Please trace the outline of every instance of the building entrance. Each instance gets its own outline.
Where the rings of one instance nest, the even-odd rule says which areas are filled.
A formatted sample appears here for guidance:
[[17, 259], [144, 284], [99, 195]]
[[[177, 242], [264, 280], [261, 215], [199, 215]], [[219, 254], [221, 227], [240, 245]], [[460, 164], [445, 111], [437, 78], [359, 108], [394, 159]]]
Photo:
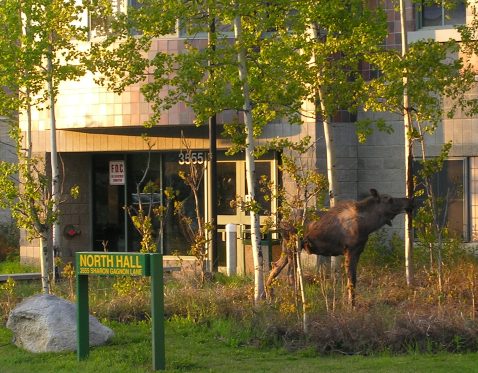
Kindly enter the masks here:
[[[164, 207], [164, 219], [153, 218], [154, 237], [159, 251], [168, 255], [189, 255], [193, 231], [197, 224], [195, 199], [191, 189], [180, 176], [180, 172], [188, 173], [189, 167], [179, 152], [162, 153], [100, 154], [93, 155], [93, 198], [92, 202], [93, 222], [93, 251], [139, 251], [141, 238], [131, 221], [131, 217], [128, 213], [128, 208], [138, 208], [138, 201], [142, 201], [144, 208]], [[217, 180], [208, 181], [206, 169], [198, 194], [200, 215], [207, 218], [207, 186], [211, 182], [217, 182], [217, 219], [219, 234], [218, 245], [219, 265], [225, 265], [225, 244], [222, 233], [227, 223], [237, 224], [239, 237], [243, 237], [243, 232], [250, 228], [250, 217], [241, 204], [232, 202], [246, 198], [247, 192], [245, 162], [220, 155], [217, 167]], [[275, 206], [267, 196], [269, 192], [259, 186], [260, 180], [264, 175], [268, 180], [276, 181], [275, 160], [271, 157], [256, 162], [256, 182], [258, 186], [256, 196], [262, 207], [261, 222], [268, 216], [275, 213]], [[124, 170], [116, 175], [117, 179], [112, 180], [111, 163], [124, 165]], [[166, 200], [164, 190], [173, 191], [174, 200], [170, 201]], [[200, 159], [204, 160], [204, 166], [207, 167], [206, 153], [201, 152]], [[182, 211], [178, 213], [176, 201], [181, 203]], [[238, 241], [238, 246], [242, 246], [242, 241]]]
[[[217, 206], [218, 220], [218, 231], [223, 234], [226, 224], [236, 224], [238, 241], [237, 239], [238, 256], [245, 258], [245, 252], [244, 252], [250, 229], [250, 215], [244, 208], [242, 203], [246, 199], [248, 194], [246, 178], [246, 168], [245, 161], [218, 161], [217, 179], [218, 207]], [[256, 161], [255, 165], [256, 177], [256, 200], [261, 204], [260, 221], [262, 225], [265, 219], [276, 213], [276, 208], [275, 201], [271, 198], [271, 193], [261, 182], [262, 179], [272, 180], [275, 186], [277, 181], [276, 170], [276, 165], [274, 159], [266, 160]], [[218, 240], [218, 266], [226, 266], [226, 251], [225, 235], [221, 234]], [[243, 261], [239, 260], [239, 268]]]

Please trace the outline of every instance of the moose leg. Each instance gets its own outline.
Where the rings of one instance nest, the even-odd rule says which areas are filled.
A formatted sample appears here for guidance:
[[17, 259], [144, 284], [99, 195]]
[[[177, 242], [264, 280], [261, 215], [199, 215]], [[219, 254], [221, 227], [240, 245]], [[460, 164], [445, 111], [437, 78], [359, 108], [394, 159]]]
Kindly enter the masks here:
[[357, 262], [358, 264], [359, 255], [351, 253], [349, 249], [347, 249], [344, 254], [345, 258], [345, 265], [347, 277], [347, 281], [348, 297], [350, 307], [355, 308], [355, 296], [356, 278]]
[[278, 261], [272, 263], [272, 269], [267, 279], [265, 288], [266, 292], [266, 296], [270, 299], [273, 295], [272, 283], [274, 279], [278, 276], [283, 269], [289, 262], [289, 257], [287, 253], [286, 252], [282, 252], [280, 257]]

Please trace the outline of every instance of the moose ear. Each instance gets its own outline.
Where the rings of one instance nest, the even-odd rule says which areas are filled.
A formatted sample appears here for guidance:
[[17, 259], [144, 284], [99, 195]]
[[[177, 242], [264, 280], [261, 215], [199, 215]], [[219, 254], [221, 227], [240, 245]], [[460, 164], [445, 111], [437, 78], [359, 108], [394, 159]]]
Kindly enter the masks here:
[[370, 192], [373, 197], [378, 198], [379, 196], [378, 192], [377, 191], [377, 190], [372, 188], [371, 190], [370, 188]]

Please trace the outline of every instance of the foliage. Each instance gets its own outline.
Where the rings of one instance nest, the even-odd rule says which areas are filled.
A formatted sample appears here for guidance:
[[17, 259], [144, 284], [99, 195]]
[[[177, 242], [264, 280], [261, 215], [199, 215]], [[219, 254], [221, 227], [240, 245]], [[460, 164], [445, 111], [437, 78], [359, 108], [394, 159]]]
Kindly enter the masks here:
[[[143, 81], [146, 70], [153, 71], [149, 81], [142, 85], [141, 90], [146, 99], [152, 103], [154, 113], [148, 123], [155, 124], [163, 111], [178, 102], [184, 102], [194, 110], [197, 124], [204, 124], [211, 115], [228, 109], [242, 111], [243, 99], [236, 64], [236, 46], [230, 43], [231, 35], [226, 32], [218, 32], [213, 35], [216, 52], [210, 46], [205, 47], [196, 36], [201, 32], [207, 32], [209, 24], [214, 18], [218, 27], [230, 30], [235, 13], [243, 15], [245, 37], [244, 41], [252, 67], [250, 73], [251, 98], [254, 102], [254, 135], [258, 137], [263, 126], [274, 119], [289, 115], [295, 124], [301, 103], [297, 96], [303, 90], [294, 78], [307, 57], [303, 57], [298, 51], [293, 37], [286, 32], [287, 10], [275, 4], [271, 4], [267, 7], [255, 7], [251, 1], [240, 1], [237, 6], [224, 3], [215, 5], [206, 1], [186, 4], [146, 0], [140, 9], [129, 9], [127, 17], [120, 17], [113, 25], [108, 38], [103, 43], [92, 46], [97, 56], [94, 67], [101, 73], [98, 80], [118, 92], [135, 82]], [[175, 27], [177, 18], [185, 36], [184, 49], [187, 53], [170, 53], [160, 50], [151, 59], [141, 53], [150, 47], [153, 38], [170, 34]], [[269, 33], [267, 38], [262, 38], [270, 27], [276, 27], [278, 33]], [[169, 86], [166, 96], [158, 94], [164, 86]], [[279, 91], [273, 87], [283, 87]], [[135, 30], [134, 36], [130, 30]]]
[[[365, 102], [364, 110], [381, 111], [403, 114], [403, 83], [402, 79], [404, 70], [408, 76], [407, 89], [410, 105], [407, 109], [413, 119], [421, 123], [426, 123], [425, 132], [432, 133], [444, 117], [452, 117], [458, 108], [464, 108], [467, 113], [472, 114], [476, 109], [476, 100], [467, 98], [466, 94], [474, 85], [474, 73], [465, 56], [460, 53], [460, 44], [452, 40], [445, 42], [438, 42], [431, 40], [425, 40], [411, 43], [406, 55], [402, 57], [399, 51], [392, 49], [388, 49], [374, 55], [370, 63], [381, 73], [379, 77], [370, 81], [366, 86], [370, 99]], [[411, 132], [411, 138], [418, 138], [417, 132]], [[443, 105], [446, 98], [448, 105]]]
[[[301, 38], [301, 43], [305, 54], [309, 57], [308, 64], [304, 65], [304, 80], [309, 90], [308, 100], [317, 104], [315, 109], [319, 115], [319, 119], [324, 122], [341, 110], [346, 110], [351, 113], [356, 113], [363, 103], [373, 99], [370, 94], [374, 95], [373, 91], [366, 89], [372, 78], [363, 74], [363, 64], [370, 64], [382, 50], [380, 46], [387, 35], [386, 15], [382, 7], [378, 6], [374, 8], [364, 4], [363, 0], [353, 0], [345, 2], [325, 1], [304, 1], [296, 2], [297, 10], [297, 19], [293, 26]], [[364, 132], [363, 124], [356, 129], [360, 136], [365, 137], [371, 132]], [[387, 126], [376, 123], [379, 130], [388, 130]], [[371, 126], [366, 126], [369, 131]]]
[[[26, 108], [27, 105], [35, 105], [48, 101], [50, 97], [45, 82], [51, 79], [53, 73], [55, 95], [60, 81], [75, 79], [85, 73], [84, 65], [78, 63], [80, 58], [84, 58], [85, 53], [78, 48], [78, 42], [87, 40], [88, 32], [87, 28], [81, 25], [84, 7], [73, 0], [36, 1], [24, 0], [20, 2], [7, 0], [2, 2], [0, 10], [3, 30], [0, 41], [5, 47], [0, 65], [2, 70], [2, 85], [9, 89], [2, 91], [5, 100], [1, 100], [3, 106], [1, 111], [3, 115], [9, 114], [8, 109]], [[46, 67], [47, 56], [53, 60], [54, 72]], [[11, 95], [15, 91], [20, 92], [19, 96]]]
[[403, 247], [403, 240], [395, 233], [390, 237], [387, 231], [382, 229], [370, 235], [364, 251], [361, 256], [361, 265], [368, 266], [384, 266], [396, 269], [400, 268], [404, 260]]
[[304, 280], [301, 263], [300, 254], [302, 247], [301, 242], [306, 224], [310, 221], [317, 219], [317, 215], [323, 205], [323, 201], [327, 190], [327, 179], [317, 171], [315, 167], [310, 167], [305, 157], [314, 149], [315, 143], [310, 144], [310, 137], [305, 138], [295, 143], [284, 139], [273, 142], [268, 146], [282, 146], [281, 161], [279, 168], [283, 173], [284, 177], [292, 185], [275, 185], [270, 182], [266, 184], [273, 198], [281, 202], [278, 211], [280, 219], [276, 227], [282, 237], [282, 251], [280, 259], [276, 262], [268, 277], [266, 285], [269, 298], [271, 298], [273, 281], [279, 275], [282, 268], [287, 264], [289, 273], [293, 275], [294, 287], [294, 308], [298, 317], [302, 317], [304, 332], [308, 329], [308, 301], [305, 296]]
[[[292, 219], [291, 223], [300, 235], [303, 234], [304, 221], [316, 218], [317, 212], [322, 210], [327, 191], [327, 180], [315, 167], [310, 165], [306, 156], [314, 151], [316, 143], [311, 142], [311, 137], [307, 136], [299, 141], [295, 142], [288, 139], [279, 139], [271, 141], [267, 145], [257, 148], [260, 153], [273, 149], [281, 153], [281, 161], [278, 169], [283, 173], [285, 182], [293, 185], [275, 185], [267, 180], [263, 180], [263, 188], [269, 192], [272, 198], [280, 201], [280, 205], [278, 208], [278, 213], [282, 220], [286, 221]], [[298, 212], [302, 212], [300, 216], [296, 216]]]
[[[291, 123], [299, 123], [302, 100], [307, 91], [297, 75], [309, 57], [300, 52], [297, 35], [290, 32], [293, 19], [293, 7], [287, 2], [262, 4], [248, 0], [217, 3], [206, 1], [171, 4], [167, 1], [152, 1], [146, 0], [142, 7], [118, 18], [105, 41], [92, 47], [97, 57], [94, 67], [101, 74], [97, 81], [107, 83], [110, 89], [120, 92], [131, 83], [142, 82], [141, 91], [147, 101], [151, 103], [153, 112], [146, 125], [156, 125], [161, 113], [182, 101], [195, 112], [195, 124], [202, 125], [213, 115], [229, 110], [237, 112], [232, 121], [225, 126], [227, 136], [232, 139], [231, 154], [244, 150], [246, 161], [246, 170], [249, 195], [254, 207], [256, 187], [253, 175], [255, 139], [261, 135], [265, 126], [272, 121], [286, 119]], [[259, 220], [255, 207], [250, 210], [252, 245], [257, 287], [256, 296], [258, 301], [263, 291], [258, 239], [259, 235]], [[178, 54], [162, 50], [151, 53], [150, 46], [154, 39], [171, 33], [176, 24], [173, 20], [178, 20], [180, 31], [186, 33], [185, 39], [178, 47]], [[234, 28], [234, 39], [229, 32], [216, 32], [210, 27], [212, 23], [230, 30]], [[194, 35], [208, 31], [210, 39], [207, 45]], [[196, 242], [204, 241], [201, 235], [195, 238]], [[168, 91], [163, 94], [164, 87]]]
[[18, 255], [13, 258], [8, 258], [6, 261], [0, 262], [0, 274], [4, 274], [25, 273], [32, 273], [39, 272], [38, 266], [31, 265], [25, 264], [20, 263]]
[[[15, 1], [5, 0], [0, 3], [0, 18], [2, 22], [0, 37], [2, 56], [0, 60], [0, 85], [2, 89], [0, 93], [0, 114], [10, 119], [13, 124], [12, 137], [17, 144], [18, 164], [0, 163], [0, 207], [9, 208], [19, 227], [26, 230], [30, 238], [40, 238], [43, 290], [49, 293], [48, 269], [48, 258], [54, 249], [47, 247], [47, 234], [51, 226], [57, 227], [53, 231], [53, 246], [59, 248], [58, 220], [60, 199], [60, 184], [57, 160], [55, 135], [51, 138], [51, 181], [46, 175], [45, 169], [40, 159], [32, 157], [31, 139], [32, 123], [31, 108], [35, 107], [39, 110], [50, 109], [50, 130], [55, 133], [55, 123], [54, 106], [61, 81], [74, 80], [85, 74], [85, 65], [80, 62], [88, 54], [78, 44], [88, 39], [88, 28], [81, 25], [86, 9], [84, 5], [74, 0], [33, 1], [29, 0]], [[19, 113], [24, 114], [26, 139], [22, 138], [18, 127]]]
[[69, 299], [72, 300], [75, 298], [75, 273], [75, 268], [72, 262], [69, 262], [63, 267], [62, 272], [62, 276], [68, 281], [69, 293]]
[[16, 303], [16, 296], [15, 289], [16, 283], [10, 276], [5, 283], [0, 283], [0, 321], [5, 320], [9, 313], [14, 307]]
[[13, 259], [19, 255], [19, 232], [16, 226], [12, 223], [8, 223], [0, 224], [0, 262], [5, 260], [9, 261]]
[[[145, 253], [157, 252], [158, 248], [158, 244], [163, 232], [164, 226], [164, 220], [170, 204], [175, 199], [175, 192], [169, 187], [162, 192], [157, 184], [151, 180], [146, 182], [149, 173], [150, 165], [150, 156], [152, 145], [147, 137], [142, 137], [147, 144], [149, 150], [145, 169], [141, 178], [136, 185], [136, 196], [137, 200], [131, 205], [126, 208], [127, 212], [131, 219], [133, 225], [141, 236], [140, 248], [140, 252]], [[154, 221], [158, 221], [159, 227], [156, 231], [154, 226]], [[158, 202], [157, 197], [158, 195], [160, 199]]]
[[[253, 309], [250, 306], [253, 300], [253, 281], [249, 278], [227, 278], [219, 274], [199, 289], [182, 276], [165, 277], [165, 313], [168, 319], [167, 329], [174, 323], [178, 329], [167, 331], [168, 347], [177, 335], [186, 335], [188, 330], [201, 329], [203, 343], [220, 340], [224, 346], [266, 349], [270, 348], [312, 355], [333, 355], [352, 354], [364, 355], [414, 353], [419, 352], [432, 353], [448, 351], [461, 353], [478, 350], [477, 340], [478, 330], [476, 304], [478, 292], [478, 261], [473, 257], [462, 253], [459, 260], [447, 260], [444, 266], [442, 291], [438, 289], [435, 275], [422, 266], [417, 272], [415, 288], [407, 288], [399, 266], [362, 262], [358, 269], [359, 283], [357, 308], [352, 311], [347, 304], [345, 281], [312, 271], [306, 272], [305, 290], [308, 298], [314, 300], [307, 303], [310, 321], [309, 331], [306, 336], [297, 321], [296, 308], [292, 295], [294, 291], [282, 277], [276, 280], [278, 302], [262, 305]], [[150, 289], [149, 278], [91, 277], [90, 286], [90, 312], [101, 319], [127, 321], [150, 320]], [[17, 282], [13, 288], [8, 284], [11, 307], [23, 297], [30, 294], [22, 290], [28, 284]], [[69, 285], [64, 279], [56, 288], [59, 294], [67, 294]], [[8, 299], [6, 293], [0, 292], [0, 305]], [[381, 247], [365, 249], [380, 251]]]
[[142, 320], [148, 318], [150, 314], [150, 279], [145, 277], [138, 278], [132, 277], [117, 277], [112, 285], [114, 293], [112, 299], [108, 300], [104, 299], [99, 301], [97, 312], [100, 313], [104, 309], [106, 314], [110, 315], [111, 319], [121, 321]]
[[447, 256], [449, 255], [449, 248], [453, 246], [453, 235], [449, 231], [447, 225], [449, 203], [453, 197], [463, 193], [463, 185], [454, 184], [453, 186], [447, 185], [448, 190], [442, 191], [439, 195], [434, 184], [435, 177], [442, 171], [444, 163], [452, 146], [451, 141], [443, 146], [441, 152], [437, 157], [427, 159], [425, 142], [421, 125], [422, 124], [418, 123], [418, 128], [420, 135], [419, 141], [422, 148], [422, 158], [420, 162], [420, 168], [417, 173], [416, 178], [416, 196], [424, 198], [422, 205], [417, 209], [414, 221], [414, 227], [416, 228], [417, 236], [422, 248], [428, 247], [429, 265], [430, 270], [436, 271], [438, 283], [440, 288], [442, 287], [443, 266], [445, 251]]
[[20, 132], [12, 127], [11, 136], [17, 141], [17, 153], [19, 158], [17, 164], [5, 162], [0, 162], [0, 186], [2, 193], [0, 193], [0, 207], [9, 209], [19, 228], [25, 229], [30, 238], [39, 238], [57, 218], [53, 211], [52, 207], [53, 203], [49, 189], [49, 180], [44, 170], [45, 168], [43, 161], [36, 157], [29, 158], [21, 149], [20, 145], [21, 141]]
[[201, 211], [201, 202], [200, 190], [203, 183], [204, 175], [206, 168], [205, 163], [193, 161], [192, 150], [188, 141], [183, 137], [182, 142], [186, 154], [185, 158], [190, 160], [186, 162], [186, 170], [179, 170], [179, 176], [186, 186], [191, 190], [194, 200], [194, 219], [184, 211], [184, 201], [174, 201], [174, 211], [178, 216], [185, 229], [190, 245], [189, 253], [196, 257], [196, 267], [199, 268], [200, 278], [200, 284], [203, 285], [206, 279], [207, 264], [208, 256], [208, 249], [211, 240], [210, 236], [213, 228], [211, 222], [206, 222]]

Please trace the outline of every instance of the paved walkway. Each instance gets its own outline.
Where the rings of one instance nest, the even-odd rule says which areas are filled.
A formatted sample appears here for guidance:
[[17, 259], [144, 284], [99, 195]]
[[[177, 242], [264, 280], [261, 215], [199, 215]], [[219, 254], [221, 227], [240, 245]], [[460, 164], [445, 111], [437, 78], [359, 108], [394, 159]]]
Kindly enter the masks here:
[[[19, 280], [37, 280], [41, 278], [41, 273], [18, 273], [14, 274], [0, 274], [0, 282], [5, 282], [9, 278], [14, 278], [12, 279], [16, 281]], [[173, 272], [180, 271], [182, 267], [178, 267], [168, 266], [163, 268], [164, 273], [165, 272]]]

